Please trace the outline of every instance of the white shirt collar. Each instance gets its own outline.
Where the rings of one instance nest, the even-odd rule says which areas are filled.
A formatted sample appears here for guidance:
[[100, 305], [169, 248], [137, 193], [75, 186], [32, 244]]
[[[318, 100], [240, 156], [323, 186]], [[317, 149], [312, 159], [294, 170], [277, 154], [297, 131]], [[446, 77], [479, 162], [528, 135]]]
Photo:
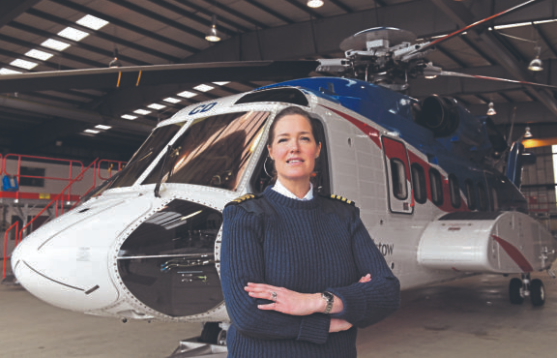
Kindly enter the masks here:
[[303, 201], [308, 201], [313, 199], [313, 185], [310, 181], [310, 188], [309, 190], [303, 198], [299, 198], [290, 191], [280, 182], [278, 178], [277, 178], [276, 182], [272, 189], [281, 194], [289, 198], [290, 198]]

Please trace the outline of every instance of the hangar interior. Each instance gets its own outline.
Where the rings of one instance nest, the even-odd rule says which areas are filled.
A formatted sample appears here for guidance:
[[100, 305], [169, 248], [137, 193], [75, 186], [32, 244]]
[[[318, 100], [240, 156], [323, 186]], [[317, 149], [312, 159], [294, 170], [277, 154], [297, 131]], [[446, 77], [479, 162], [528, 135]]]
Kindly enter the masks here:
[[[236, 61], [333, 59], [345, 56], [338, 45], [346, 38], [366, 28], [391, 27], [412, 31], [419, 40], [434, 40], [523, 2], [518, 0], [325, 0], [323, 7], [311, 8], [302, 0], [2, 0], [0, 4], [0, 76], [32, 72], [105, 68], [117, 61], [120, 66], [136, 66]], [[100, 88], [92, 83], [92, 88], [41, 90], [0, 91], [0, 175], [12, 174], [23, 160], [28, 184], [38, 196], [16, 206], [12, 200], [1, 197], [0, 239], [19, 216], [25, 223], [30, 214], [36, 214], [46, 200], [63, 189], [70, 179], [97, 159], [98, 173], [67, 197], [67, 202], [76, 202], [77, 197], [121, 168], [160, 121], [170, 118], [185, 106], [252, 90], [278, 81], [263, 80], [192, 82], [185, 78], [183, 83], [121, 88]], [[485, 115], [491, 106], [495, 111], [490, 116], [499, 130], [509, 142], [528, 138], [533, 140], [528, 151], [537, 154], [536, 164], [524, 168], [521, 188], [528, 199], [530, 214], [544, 223], [553, 233], [557, 232], [556, 180], [557, 134], [557, 92], [521, 84], [439, 76], [435, 79], [411, 78], [405, 94], [420, 100], [434, 94], [455, 98], [475, 115]], [[557, 0], [542, 0], [520, 10], [496, 19], [441, 44], [427, 58], [444, 70], [557, 86]], [[55, 181], [36, 169], [45, 163], [56, 170]], [[221, 41], [211, 43], [205, 39], [214, 25]], [[542, 71], [531, 71], [527, 68], [533, 59], [541, 59]], [[7, 203], [17, 208], [13, 217]], [[4, 258], [10, 249], [3, 249]]]

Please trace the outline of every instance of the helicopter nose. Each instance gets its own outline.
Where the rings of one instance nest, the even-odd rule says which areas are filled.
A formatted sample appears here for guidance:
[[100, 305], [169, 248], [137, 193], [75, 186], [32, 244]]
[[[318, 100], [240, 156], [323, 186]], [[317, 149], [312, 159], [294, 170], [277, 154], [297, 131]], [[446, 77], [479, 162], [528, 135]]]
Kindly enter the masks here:
[[123, 232], [128, 225], [150, 209], [151, 203], [144, 200], [137, 199], [125, 201], [91, 201], [71, 212], [42, 226], [22, 241], [16, 248], [12, 256], [12, 264], [13, 272], [20, 284], [33, 295], [55, 306], [75, 311], [85, 312], [95, 310], [115, 303], [119, 297], [119, 292], [113, 284], [110, 269], [115, 265], [116, 251], [111, 259], [110, 252], [119, 234]]

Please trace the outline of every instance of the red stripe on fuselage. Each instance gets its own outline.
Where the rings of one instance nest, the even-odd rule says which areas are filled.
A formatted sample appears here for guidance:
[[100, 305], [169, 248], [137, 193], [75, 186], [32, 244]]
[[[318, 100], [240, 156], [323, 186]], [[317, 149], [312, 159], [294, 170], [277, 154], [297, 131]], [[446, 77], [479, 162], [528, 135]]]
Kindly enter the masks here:
[[495, 235], [490, 235], [496, 242], [500, 244], [503, 249], [520, 268], [524, 272], [532, 272], [533, 268], [529, 262], [519, 250], [510, 243]]
[[380, 140], [380, 136], [379, 131], [372, 127], [364, 123], [359, 120], [344, 113], [329, 107], [323, 106], [329, 110], [334, 112], [347, 120], [353, 124], [357, 127], [369, 137], [380, 149], [382, 148]]
[[[353, 117], [342, 112], [326, 106], [322, 106], [329, 110], [344, 118], [353, 124], [363, 132], [381, 149], [382, 149], [380, 138], [380, 134], [378, 130], [368, 125]], [[450, 202], [450, 191], [448, 183], [448, 180], [443, 180], [442, 183], [444, 200], [442, 205], [437, 207], [446, 212], [469, 211], [466, 200], [461, 195], [461, 204], [459, 208], [454, 208]], [[423, 160], [411, 151], [407, 150], [410, 163], [418, 163], [424, 170], [426, 179], [426, 183], [430, 183], [429, 174], [429, 170], [433, 167], [427, 162]], [[430, 186], [426, 186], [427, 199], [433, 204]], [[407, 169], [408, 172], [411, 169]]]

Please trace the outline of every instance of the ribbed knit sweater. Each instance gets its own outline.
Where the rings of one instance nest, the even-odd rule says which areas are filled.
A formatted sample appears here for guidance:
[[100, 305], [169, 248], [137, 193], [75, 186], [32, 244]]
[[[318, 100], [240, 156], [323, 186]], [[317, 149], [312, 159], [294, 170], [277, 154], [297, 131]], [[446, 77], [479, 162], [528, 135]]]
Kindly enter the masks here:
[[[228, 357], [356, 357], [356, 327], [365, 327], [380, 321], [399, 307], [399, 282], [393, 274], [367, 232], [359, 216], [359, 210], [354, 206], [317, 195], [310, 201], [300, 201], [288, 198], [267, 187], [261, 197], [226, 207], [224, 211], [223, 237], [221, 253], [221, 281], [227, 309], [232, 322], [227, 335]], [[341, 313], [330, 315], [318, 313], [307, 316], [293, 316], [273, 311], [259, 310], [256, 305], [271, 302], [250, 297], [243, 287], [249, 282], [270, 284], [303, 293], [316, 293], [328, 290], [342, 300], [344, 308]], [[354, 325], [350, 330], [334, 333], [328, 333], [331, 317], [344, 319]], [[366, 283], [358, 283], [359, 279], [370, 272], [372, 280]]]

